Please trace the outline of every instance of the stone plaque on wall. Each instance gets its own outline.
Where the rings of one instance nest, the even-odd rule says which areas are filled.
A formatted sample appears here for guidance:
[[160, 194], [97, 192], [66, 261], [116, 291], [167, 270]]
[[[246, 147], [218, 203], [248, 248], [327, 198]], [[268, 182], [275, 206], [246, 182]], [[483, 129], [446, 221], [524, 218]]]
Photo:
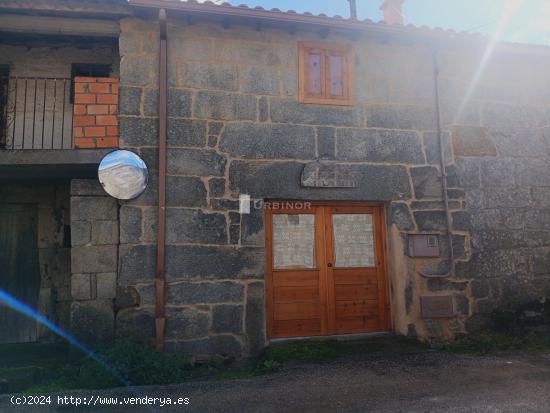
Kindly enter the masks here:
[[452, 297], [450, 296], [420, 296], [421, 311], [421, 315], [423, 319], [430, 318], [450, 318], [454, 316]]
[[331, 188], [353, 188], [357, 186], [356, 179], [353, 172], [349, 166], [337, 164], [320, 162], [313, 162], [306, 165], [302, 171], [301, 184], [304, 187]]

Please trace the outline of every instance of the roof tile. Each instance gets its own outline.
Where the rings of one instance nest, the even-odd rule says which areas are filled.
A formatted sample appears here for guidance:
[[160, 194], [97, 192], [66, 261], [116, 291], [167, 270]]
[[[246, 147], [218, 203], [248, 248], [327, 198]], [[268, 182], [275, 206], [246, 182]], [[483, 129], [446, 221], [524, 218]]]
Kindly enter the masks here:
[[[285, 16], [302, 16], [313, 19], [315, 24], [325, 24], [330, 26], [331, 22], [350, 22], [350, 29], [357, 29], [362, 27], [381, 28], [399, 28], [419, 34], [443, 35], [452, 38], [458, 37], [475, 39], [486, 38], [490, 37], [478, 32], [457, 31], [450, 29], [443, 29], [439, 27], [417, 26], [412, 24], [408, 24], [404, 26], [396, 25], [390, 25], [383, 21], [374, 22], [370, 19], [359, 20], [354, 18], [344, 18], [338, 15], [334, 16], [328, 16], [324, 13], [314, 14], [308, 11], [302, 13], [298, 13], [294, 10], [283, 11], [277, 8], [266, 9], [260, 6], [251, 7], [245, 4], [233, 5], [227, 2], [221, 3], [215, 3], [209, 0], [200, 1], [194, 0], [163, 0], [168, 3], [173, 2], [194, 5], [195, 8], [204, 5], [207, 12], [215, 12], [214, 9], [218, 7], [221, 15], [224, 9], [246, 9], [253, 13], [256, 11], [259, 13], [258, 18], [265, 18], [265, 14], [272, 14], [274, 19], [280, 18], [283, 21]], [[539, 45], [524, 45], [540, 48], [548, 48], [547, 46]], [[127, 0], [131, 5], [134, 0]], [[145, 0], [140, 0], [141, 6]]]

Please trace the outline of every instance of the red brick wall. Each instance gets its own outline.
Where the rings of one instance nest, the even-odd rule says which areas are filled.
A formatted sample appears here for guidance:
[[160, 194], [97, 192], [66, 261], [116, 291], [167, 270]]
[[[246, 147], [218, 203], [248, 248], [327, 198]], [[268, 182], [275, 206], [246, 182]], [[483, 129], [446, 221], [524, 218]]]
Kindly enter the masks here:
[[74, 97], [73, 118], [73, 138], [75, 148], [111, 148], [118, 147], [118, 108], [119, 80], [115, 78], [104, 78], [76, 77], [74, 81], [75, 93]]

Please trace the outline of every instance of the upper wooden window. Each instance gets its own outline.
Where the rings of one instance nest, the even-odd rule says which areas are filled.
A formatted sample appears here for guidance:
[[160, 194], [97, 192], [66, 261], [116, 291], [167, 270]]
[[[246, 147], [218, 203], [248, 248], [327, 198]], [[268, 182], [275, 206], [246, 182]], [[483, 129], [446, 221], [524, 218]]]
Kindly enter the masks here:
[[339, 105], [351, 105], [350, 91], [352, 52], [351, 47], [344, 45], [340, 45], [317, 43], [299, 43], [299, 63], [300, 97], [300, 101], [304, 103], [309, 103]]

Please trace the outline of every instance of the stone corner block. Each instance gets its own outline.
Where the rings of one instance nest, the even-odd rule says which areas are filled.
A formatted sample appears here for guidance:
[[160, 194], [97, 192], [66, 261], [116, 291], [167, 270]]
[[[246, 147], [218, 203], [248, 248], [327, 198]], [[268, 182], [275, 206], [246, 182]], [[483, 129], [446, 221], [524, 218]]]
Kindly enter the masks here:
[[242, 333], [243, 327], [243, 307], [238, 305], [219, 305], [213, 307], [212, 329], [217, 333], [235, 333], [237, 334]]
[[71, 332], [78, 338], [82, 340], [86, 343], [98, 343], [111, 338], [114, 336], [114, 314], [112, 301], [104, 300], [94, 300], [94, 301], [72, 302], [70, 310], [70, 318]]
[[118, 205], [116, 199], [106, 196], [97, 197], [83, 196], [73, 196], [71, 199], [71, 221], [80, 220], [86, 221], [99, 220], [117, 220], [118, 210]]
[[117, 289], [117, 277], [116, 273], [112, 272], [110, 273], [100, 273], [96, 274], [96, 281], [97, 299], [112, 299], [116, 297]]
[[187, 339], [206, 336], [209, 328], [210, 320], [208, 313], [189, 308], [172, 308], [168, 307], [166, 316], [167, 318], [166, 328], [167, 326], [167, 338], [171, 339], [178, 338], [187, 338]]
[[73, 221], [71, 224], [71, 243], [73, 247], [82, 246], [91, 243], [91, 226], [90, 222], [86, 221]]
[[413, 230], [415, 227], [408, 205], [404, 203], [400, 203], [392, 202], [390, 208], [390, 225], [396, 225], [399, 230], [404, 231]]
[[496, 146], [489, 134], [488, 129], [484, 127], [456, 125], [452, 129], [452, 143], [455, 156], [496, 156], [497, 154]]
[[75, 300], [88, 300], [92, 299], [92, 291], [91, 274], [73, 274], [71, 278], [71, 297]]
[[92, 222], [92, 229], [91, 238], [92, 244], [99, 245], [111, 245], [119, 243], [119, 232], [118, 221], [104, 220], [97, 220]]
[[100, 273], [115, 272], [117, 269], [117, 245], [109, 245], [107, 246], [93, 246], [73, 247], [71, 253], [71, 269], [73, 273]]

